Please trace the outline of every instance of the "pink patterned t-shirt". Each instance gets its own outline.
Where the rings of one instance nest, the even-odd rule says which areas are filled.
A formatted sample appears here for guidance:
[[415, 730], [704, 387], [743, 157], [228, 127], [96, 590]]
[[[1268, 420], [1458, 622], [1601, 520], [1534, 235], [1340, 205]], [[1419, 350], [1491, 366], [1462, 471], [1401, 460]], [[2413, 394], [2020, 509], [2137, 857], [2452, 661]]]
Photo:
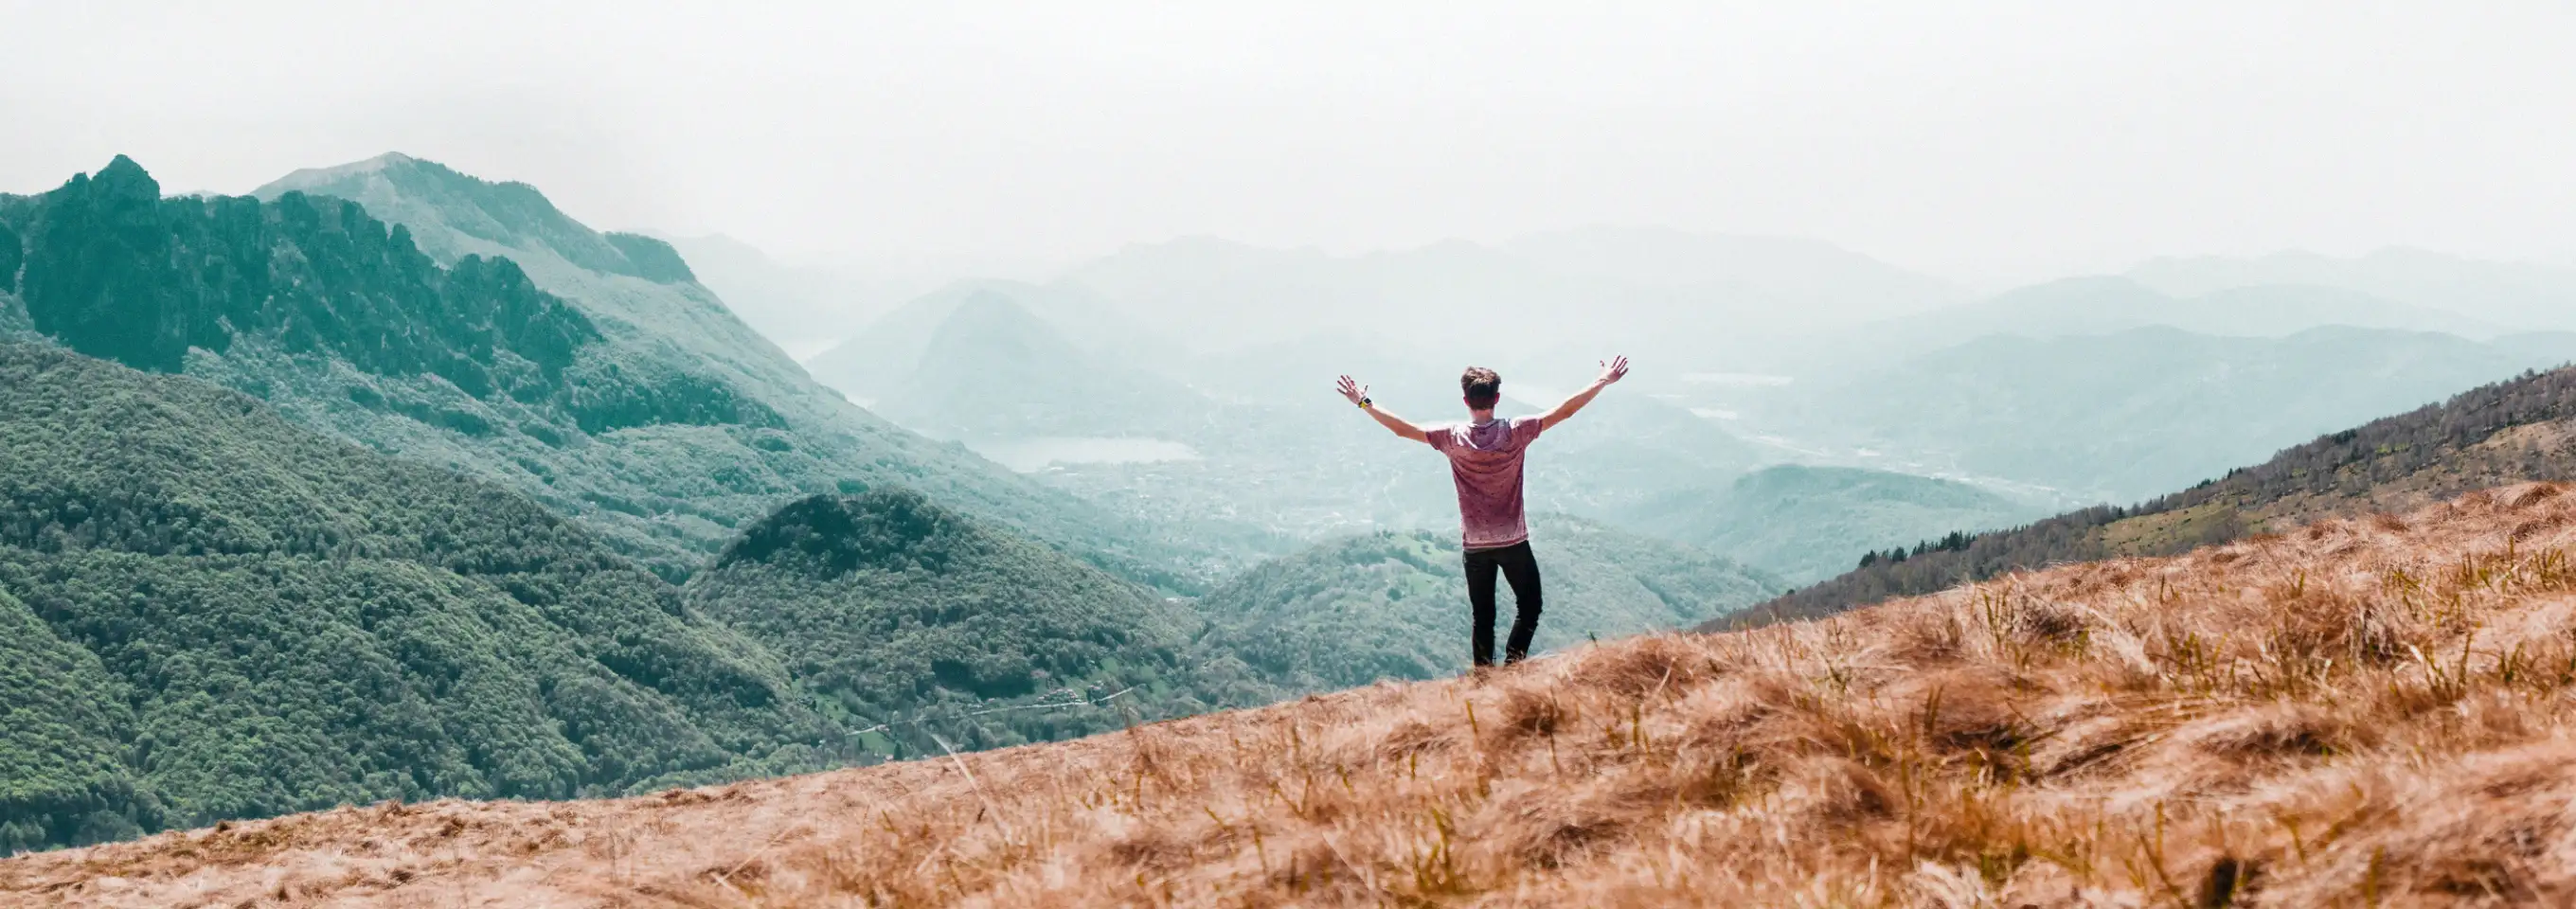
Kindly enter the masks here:
[[1495, 419], [1483, 423], [1425, 427], [1428, 444], [1447, 455], [1451, 463], [1462, 517], [1464, 547], [1469, 550], [1500, 548], [1528, 541], [1523, 494], [1523, 465], [1526, 446], [1540, 435], [1545, 425], [1539, 416], [1524, 416], [1507, 420]]

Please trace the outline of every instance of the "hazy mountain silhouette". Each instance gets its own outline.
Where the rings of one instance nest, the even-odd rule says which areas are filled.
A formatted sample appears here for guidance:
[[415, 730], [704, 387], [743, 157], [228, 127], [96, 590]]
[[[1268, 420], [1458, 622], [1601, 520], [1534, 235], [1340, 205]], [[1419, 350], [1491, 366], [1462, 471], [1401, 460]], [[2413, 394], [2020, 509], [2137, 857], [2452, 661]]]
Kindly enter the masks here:
[[2024, 523], [2049, 513], [2043, 506], [1957, 481], [1858, 468], [1778, 465], [1747, 473], [1725, 486], [1667, 494], [1622, 516], [1631, 526], [1723, 554], [1776, 575], [1791, 584], [1805, 584], [1847, 572], [1864, 552], [1939, 538], [1951, 531], [2001, 529]]
[[[1360, 329], [1400, 345], [1458, 345], [1496, 357], [1527, 357], [1616, 348], [1675, 363], [1702, 362], [1747, 340], [1745, 330], [1814, 329], [1933, 306], [1956, 295], [1941, 284], [1817, 242], [1760, 238], [1702, 237], [1668, 232], [1599, 229], [1533, 237], [1502, 248], [1454, 240], [1411, 249], [1338, 256], [1314, 249], [1272, 250], [1204, 236], [1132, 247], [1068, 271], [1064, 280], [1095, 289], [1130, 313], [1204, 353], [1327, 331]], [[1620, 243], [1630, 235], [1643, 238], [1632, 248]]]
[[925, 342], [916, 365], [877, 401], [877, 411], [910, 427], [949, 436], [987, 437], [1148, 435], [1168, 439], [1192, 438], [1218, 428], [1214, 404], [1173, 379], [1130, 367], [1125, 360], [1090, 353], [1069, 340], [1057, 324], [1038, 317], [1007, 295], [982, 291], [959, 301]]
[[2285, 252], [2257, 258], [2195, 257], [2155, 259], [2130, 270], [2128, 277], [2171, 294], [2195, 295], [2223, 289], [2284, 284], [2337, 287], [2515, 329], [2576, 329], [2576, 268], [2542, 264], [2481, 260], [2394, 246], [2354, 258], [2339, 258], [2303, 252]]
[[2328, 326], [2281, 338], [2217, 337], [2155, 326], [2111, 334], [2038, 339], [2000, 334], [1868, 370], [1788, 389], [1765, 408], [1810, 438], [1887, 451], [1942, 469], [2045, 485], [2084, 499], [2127, 501], [2196, 482], [2334, 428], [2405, 410], [2529, 369], [2557, 365], [2576, 353], [2543, 337], [2511, 348], [2440, 334]]
[[2449, 311], [2395, 301], [2352, 289], [2312, 284], [2267, 284], [2203, 289], [2182, 295], [2165, 292], [2127, 276], [2087, 276], [2050, 281], [1913, 315], [1787, 341], [1763, 361], [1771, 368], [1810, 377], [1857, 370], [1998, 334], [2040, 338], [2107, 334], [2145, 327], [2169, 327], [2206, 335], [2277, 338], [2328, 325], [2444, 333], [2490, 339], [2509, 331], [2505, 327]]
[[1178, 356], [1177, 347], [1082, 286], [1038, 285], [1012, 281], [977, 280], [957, 282], [916, 298], [866, 324], [841, 343], [809, 360], [806, 367], [820, 381], [859, 401], [877, 402], [890, 390], [909, 382], [928, 362], [924, 359], [936, 336], [970, 300], [1003, 300], [1042, 322], [1081, 355], [1136, 369], [1151, 368], [1159, 361]]
[[1812, 327], [1894, 317], [1932, 309], [1966, 296], [1958, 287], [1822, 241], [1785, 237], [1696, 234], [1668, 228], [1595, 226], [1523, 236], [1503, 244], [1503, 248], [1561, 273], [1598, 276], [1637, 286], [1709, 290], [1713, 299], [1726, 288], [1738, 288], [1754, 299], [1792, 312], [1743, 314], [1768, 327]]

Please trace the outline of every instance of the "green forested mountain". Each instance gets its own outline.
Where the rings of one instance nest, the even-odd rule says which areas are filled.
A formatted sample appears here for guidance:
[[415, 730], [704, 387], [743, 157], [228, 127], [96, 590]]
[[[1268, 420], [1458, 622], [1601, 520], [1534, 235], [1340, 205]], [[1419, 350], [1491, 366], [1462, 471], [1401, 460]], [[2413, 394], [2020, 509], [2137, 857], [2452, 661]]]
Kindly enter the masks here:
[[165, 826], [171, 813], [154, 790], [129, 763], [130, 745], [135, 739], [135, 715], [114, 677], [87, 648], [66, 640], [4, 589], [0, 589], [0, 769], [0, 855], [52, 845], [89, 843], [119, 839]]
[[944, 503], [1009, 524], [1128, 576], [1190, 589], [1212, 570], [1199, 545], [1179, 533], [1164, 534], [1013, 475], [957, 445], [937, 443], [901, 430], [816, 383], [791, 359], [729, 312], [660, 240], [594, 231], [558, 210], [532, 186], [485, 181], [424, 160], [388, 155], [346, 166], [297, 172], [254, 193], [277, 206], [296, 193], [358, 201], [368, 216], [402, 228], [422, 254], [448, 268], [477, 257], [508, 259], [537, 287], [591, 320], [604, 340], [590, 356], [608, 371], [690, 389], [712, 388], [757, 409], [743, 419], [655, 423], [550, 440], [515, 431], [525, 420], [503, 413], [486, 419], [493, 431], [477, 436], [357, 413], [339, 387], [300, 376], [289, 382], [278, 364], [219, 362], [188, 370], [266, 397], [299, 421], [409, 458], [446, 465], [517, 486], [675, 578], [710, 557], [739, 528], [804, 495], [896, 482], [919, 489]]
[[685, 608], [677, 590], [517, 493], [384, 457], [290, 424], [253, 399], [182, 378], [154, 376], [36, 343], [0, 344], [0, 583], [0, 701], [9, 718], [0, 748], [0, 851], [111, 838], [166, 827], [374, 800], [448, 795], [560, 797], [650, 785], [654, 780], [734, 776], [818, 766], [837, 727], [803, 705], [788, 674], [761, 646]]
[[539, 437], [660, 425], [779, 425], [778, 415], [709, 377], [622, 363], [592, 320], [562, 300], [539, 290], [511, 260], [470, 255], [443, 269], [418, 252], [404, 228], [386, 229], [353, 203], [289, 194], [269, 204], [245, 197], [160, 199], [158, 185], [131, 160], [120, 157], [93, 177], [82, 174], [51, 194], [0, 201], [0, 214], [22, 237], [25, 270], [18, 290], [33, 328], [82, 353], [153, 371], [181, 372], [193, 349], [216, 358], [278, 356], [339, 364], [369, 380], [418, 380], [480, 405], [441, 410], [437, 401], [389, 398], [364, 386], [347, 389], [350, 403], [400, 410], [410, 405], [429, 421], [474, 436], [497, 432], [485, 412], [537, 420]]
[[868, 745], [898, 755], [929, 747], [924, 734], [938, 733], [959, 746], [990, 747], [1097, 732], [1140, 718], [1154, 719], [1267, 698], [1226, 655], [1192, 652], [1199, 621], [1189, 609], [1025, 538], [931, 502], [915, 491], [888, 488], [850, 496], [816, 496], [792, 503], [747, 530], [685, 588], [691, 605], [775, 650], [830, 714], [870, 733]]
[[2321, 436], [2217, 478], [2128, 507], [2100, 506], [2069, 512], [2020, 527], [1995, 532], [1946, 534], [1934, 545], [1909, 549], [1905, 560], [1877, 559], [1856, 569], [1764, 604], [1753, 613], [1772, 618], [1823, 615], [1895, 597], [1929, 593], [2019, 570], [2113, 557], [2170, 555], [2263, 532], [2283, 532], [2312, 519], [2382, 511], [2401, 513], [2474, 490], [2527, 481], [2576, 481], [2576, 366], [2473, 388], [2443, 401]]
[[1860, 468], [1778, 465], [1746, 474], [1724, 488], [1693, 490], [1667, 496], [1626, 516], [1633, 527], [1714, 551], [1775, 574], [1792, 584], [1805, 584], [1848, 571], [1864, 552], [1939, 538], [1953, 531], [2004, 528], [2045, 515], [2039, 506], [1961, 482]]
[[[1422, 679], [1459, 672], [1468, 665], [1469, 616], [1454, 533], [1384, 532], [1335, 540], [1261, 565], [1203, 598], [1198, 605], [1211, 624], [1210, 639], [1242, 660], [1254, 673], [1306, 691], [1362, 685], [1381, 679]], [[1545, 609], [1532, 652], [1557, 649], [1585, 641], [1688, 626], [1728, 614], [1781, 591], [1778, 579], [1704, 552], [1561, 515], [1535, 516], [1532, 536], [1545, 587]], [[1514, 606], [1507, 587], [1499, 592], [1497, 641], [1506, 632]]]

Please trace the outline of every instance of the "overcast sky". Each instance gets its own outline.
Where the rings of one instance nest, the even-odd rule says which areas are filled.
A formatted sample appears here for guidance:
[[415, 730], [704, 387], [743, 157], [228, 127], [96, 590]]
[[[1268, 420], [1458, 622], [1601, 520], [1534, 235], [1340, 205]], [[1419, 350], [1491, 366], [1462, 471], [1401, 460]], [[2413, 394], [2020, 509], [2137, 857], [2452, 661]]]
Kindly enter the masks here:
[[1977, 280], [2121, 268], [2150, 255], [2310, 249], [2349, 254], [2395, 243], [2498, 258], [2567, 258], [2576, 235], [2576, 3], [1764, 3], [1590, 4], [984, 4], [310, 3], [139, 4], [0, 1], [0, 191], [39, 191], [126, 152], [175, 190], [244, 191], [290, 170], [400, 150], [490, 178], [527, 180], [594, 227], [728, 233], [781, 252], [1064, 260], [1192, 233], [1349, 251], [1603, 223], [1821, 237], [1910, 267]]

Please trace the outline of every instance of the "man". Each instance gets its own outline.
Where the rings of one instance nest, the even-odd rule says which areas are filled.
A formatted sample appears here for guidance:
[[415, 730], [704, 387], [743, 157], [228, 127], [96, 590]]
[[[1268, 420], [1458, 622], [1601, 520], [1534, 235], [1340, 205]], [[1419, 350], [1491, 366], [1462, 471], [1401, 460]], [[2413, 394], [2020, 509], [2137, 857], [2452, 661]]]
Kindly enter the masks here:
[[1506, 664], [1525, 659], [1542, 609], [1541, 576], [1529, 544], [1523, 498], [1523, 464], [1526, 445], [1579, 411], [1605, 388], [1625, 377], [1629, 364], [1624, 356], [1603, 363], [1601, 373], [1589, 386], [1540, 415], [1501, 420], [1493, 415], [1502, 389], [1499, 375], [1487, 367], [1468, 367], [1461, 378], [1464, 402], [1472, 418], [1468, 424], [1420, 427], [1375, 406], [1364, 387], [1347, 375], [1338, 378], [1337, 391], [1381, 424], [1403, 438], [1427, 444], [1449, 456], [1462, 517], [1464, 565], [1472, 613], [1472, 660], [1479, 669], [1492, 666], [1496, 573], [1504, 575], [1516, 598], [1517, 614], [1504, 650]]

